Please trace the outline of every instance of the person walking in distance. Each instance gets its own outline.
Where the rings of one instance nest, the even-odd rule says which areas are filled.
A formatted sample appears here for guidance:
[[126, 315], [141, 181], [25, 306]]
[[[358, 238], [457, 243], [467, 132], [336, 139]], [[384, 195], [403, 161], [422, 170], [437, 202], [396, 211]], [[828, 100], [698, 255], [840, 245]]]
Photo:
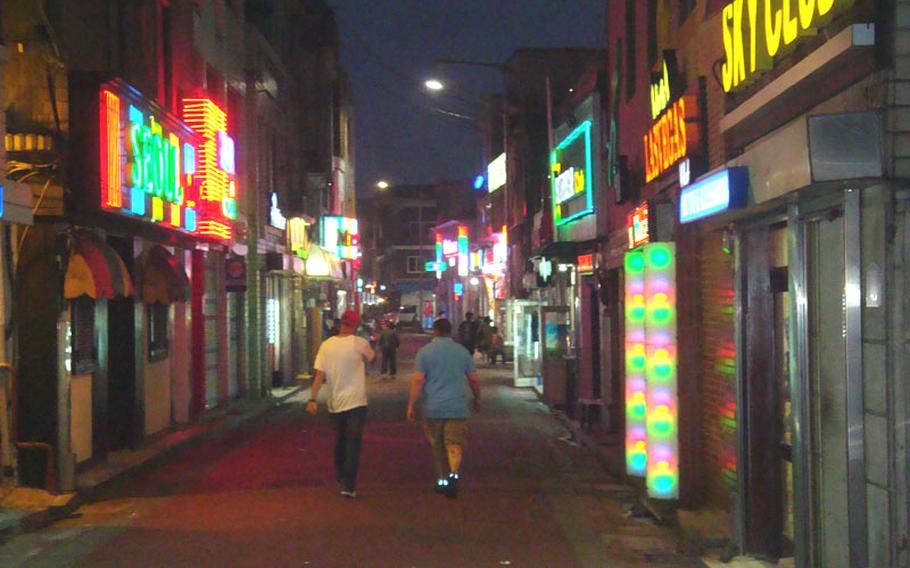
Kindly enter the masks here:
[[367, 402], [365, 366], [376, 357], [368, 341], [354, 334], [360, 321], [360, 315], [350, 309], [341, 316], [339, 334], [324, 341], [318, 350], [314, 365], [316, 372], [306, 410], [313, 415], [318, 411], [317, 397], [323, 384], [328, 388], [327, 405], [335, 435], [334, 454], [336, 478], [341, 486], [341, 495], [351, 499], [357, 495], [355, 491], [362, 437], [367, 415]]
[[464, 319], [459, 326], [458, 333], [459, 343], [466, 348], [472, 357], [475, 353], [478, 330], [478, 322], [474, 320], [474, 316], [473, 312], [467, 312]]
[[391, 379], [395, 380], [397, 373], [397, 350], [400, 345], [400, 341], [393, 322], [388, 322], [385, 328], [381, 333], [377, 341], [381, 354], [381, 374], [384, 376], [388, 375]]
[[467, 419], [470, 415], [465, 386], [466, 380], [473, 395], [473, 407], [475, 412], [479, 409], [481, 401], [480, 385], [471, 355], [463, 346], [456, 343], [451, 339], [452, 327], [448, 319], [440, 319], [433, 323], [434, 340], [419, 351], [416, 360], [416, 370], [411, 381], [406, 417], [410, 421], [415, 420], [417, 399], [422, 399], [422, 414], [424, 430], [432, 451], [437, 480], [434, 489], [450, 498], [456, 497], [458, 493], [459, 473], [466, 441]]

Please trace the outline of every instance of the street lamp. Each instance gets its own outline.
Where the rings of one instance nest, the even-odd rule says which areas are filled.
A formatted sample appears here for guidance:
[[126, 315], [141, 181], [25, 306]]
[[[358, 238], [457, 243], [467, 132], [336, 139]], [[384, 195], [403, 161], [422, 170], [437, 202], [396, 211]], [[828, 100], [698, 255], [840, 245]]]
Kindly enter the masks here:
[[390, 184], [384, 180], [380, 180], [376, 185], [380, 190], [384, 190], [389, 188]]
[[444, 84], [440, 81], [435, 79], [428, 79], [424, 84], [426, 88], [432, 91], [440, 91], [445, 88]]

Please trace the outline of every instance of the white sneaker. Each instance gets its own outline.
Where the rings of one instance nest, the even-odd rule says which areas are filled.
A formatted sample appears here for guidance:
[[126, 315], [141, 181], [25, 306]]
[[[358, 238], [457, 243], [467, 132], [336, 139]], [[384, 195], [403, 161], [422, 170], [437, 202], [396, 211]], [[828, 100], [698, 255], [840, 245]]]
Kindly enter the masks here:
[[344, 497], [350, 499], [352, 499], [356, 497], [356, 491], [351, 491], [343, 490], [339, 493]]

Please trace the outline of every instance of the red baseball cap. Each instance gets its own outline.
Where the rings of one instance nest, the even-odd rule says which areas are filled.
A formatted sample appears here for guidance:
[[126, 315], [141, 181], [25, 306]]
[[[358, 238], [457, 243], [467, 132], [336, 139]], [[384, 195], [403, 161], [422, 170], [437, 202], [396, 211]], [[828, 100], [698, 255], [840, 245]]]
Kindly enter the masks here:
[[341, 318], [341, 325], [348, 327], [355, 327], [359, 324], [361, 320], [360, 316], [356, 311], [350, 310], [346, 310], [343, 314]]

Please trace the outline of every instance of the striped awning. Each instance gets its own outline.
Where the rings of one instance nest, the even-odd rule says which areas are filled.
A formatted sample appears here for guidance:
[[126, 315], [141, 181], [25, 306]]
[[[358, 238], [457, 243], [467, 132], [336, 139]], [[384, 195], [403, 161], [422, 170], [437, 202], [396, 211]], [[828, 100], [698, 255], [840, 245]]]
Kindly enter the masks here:
[[134, 294], [132, 280], [120, 256], [98, 236], [88, 230], [77, 230], [71, 234], [69, 249], [69, 258], [64, 283], [64, 298], [74, 299], [84, 295], [94, 299], [101, 297], [112, 299], [118, 296], [130, 297]]
[[160, 303], [167, 304], [178, 302], [186, 302], [189, 298], [189, 280], [182, 268], [178, 266], [177, 259], [173, 254], [159, 245], [156, 245], [140, 256], [138, 279], [137, 284], [142, 302], [148, 304]]

